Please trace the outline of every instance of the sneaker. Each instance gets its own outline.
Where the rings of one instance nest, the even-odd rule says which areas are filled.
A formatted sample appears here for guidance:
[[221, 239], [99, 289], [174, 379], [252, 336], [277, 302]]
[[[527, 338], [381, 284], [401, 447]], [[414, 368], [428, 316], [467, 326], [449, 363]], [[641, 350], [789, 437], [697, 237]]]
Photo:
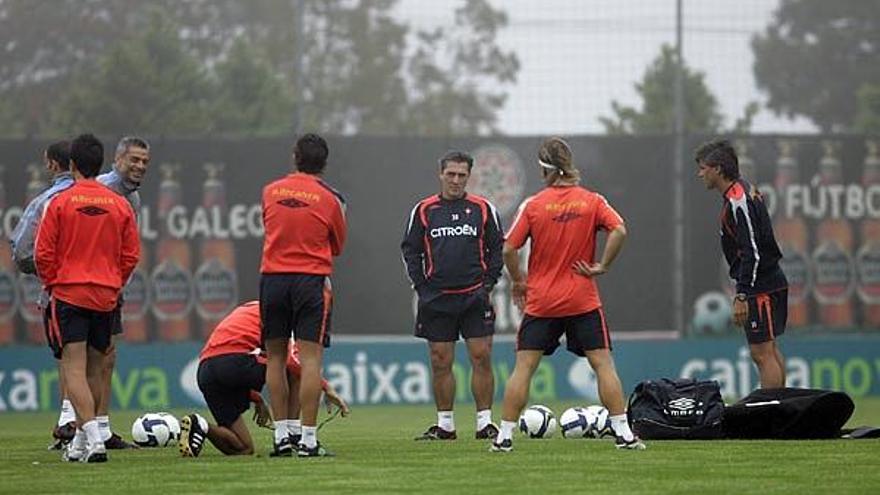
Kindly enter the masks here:
[[206, 437], [207, 432], [205, 431], [200, 423], [198, 415], [194, 414], [190, 414], [181, 418], [180, 422], [181, 432], [178, 441], [179, 452], [184, 457], [198, 457], [203, 447]]
[[297, 453], [298, 457], [335, 457], [335, 454], [327, 450], [318, 442], [315, 447], [311, 448], [306, 447], [304, 444], [300, 443], [298, 446]]
[[82, 447], [78, 448], [74, 446], [72, 442], [67, 444], [66, 444], [62, 450], [62, 460], [66, 462], [80, 462], [85, 456], [87, 452], [86, 448]]
[[617, 449], [636, 450], [646, 450], [646, 445], [635, 435], [632, 440], [626, 441], [621, 435], [616, 437], [615, 445]]
[[98, 443], [88, 448], [84, 456], [80, 460], [81, 462], [88, 463], [100, 463], [107, 462], [108, 458], [105, 446], [103, 443]]
[[455, 431], [447, 431], [441, 428], [437, 425], [432, 425], [420, 436], [415, 438], [416, 441], [433, 440], [455, 440], [457, 436]]
[[76, 427], [75, 422], [68, 422], [66, 424], [54, 427], [52, 434], [53, 438], [61, 441], [65, 443], [70, 442], [75, 435], [76, 431]]
[[510, 452], [513, 450], [512, 441], [511, 439], [506, 439], [499, 443], [493, 441], [490, 447], [490, 452]]
[[136, 445], [131, 443], [126, 442], [121, 436], [115, 433], [111, 433], [111, 437], [103, 443], [106, 450], [114, 450], [135, 449], [140, 448]]
[[494, 439], [498, 437], [499, 431], [498, 427], [492, 423], [490, 423], [486, 426], [480, 430], [475, 433], [475, 437], [477, 440]]
[[275, 442], [272, 452], [269, 453], [270, 457], [292, 457], [293, 453], [293, 446], [289, 436], [284, 438], [279, 442]]
[[290, 442], [292, 446], [298, 446], [301, 441], [303, 435], [299, 434], [289, 434], [289, 436]]

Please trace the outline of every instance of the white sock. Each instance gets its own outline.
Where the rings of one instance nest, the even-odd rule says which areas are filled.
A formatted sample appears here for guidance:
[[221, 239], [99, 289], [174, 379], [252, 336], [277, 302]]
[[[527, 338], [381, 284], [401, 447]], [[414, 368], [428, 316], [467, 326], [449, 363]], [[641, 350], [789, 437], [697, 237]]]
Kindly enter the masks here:
[[288, 420], [285, 419], [281, 420], [274, 420], [274, 439], [275, 443], [280, 443], [283, 439], [288, 438]]
[[616, 435], [621, 437], [628, 442], [633, 440], [634, 436], [629, 426], [626, 413], [618, 415], [610, 416], [611, 425]]
[[476, 412], [476, 430], [480, 431], [482, 430], [491, 423], [491, 409], [484, 409]]
[[317, 443], [317, 426], [302, 426], [302, 438], [301, 443], [305, 445], [305, 447], [310, 448], [316, 447]]
[[505, 440], [512, 439], [513, 432], [518, 424], [514, 421], [507, 421], [502, 419], [500, 426], [500, 431], [496, 441], [498, 444]]
[[96, 416], [95, 419], [98, 425], [102, 441], [106, 441], [110, 439], [112, 435], [110, 424], [109, 416], [106, 415], [102, 416]]
[[89, 447], [91, 447], [99, 444], [103, 444], [99, 426], [98, 421], [94, 419], [85, 423], [82, 428], [85, 433], [86, 439]]
[[59, 426], [63, 426], [71, 422], [76, 422], [76, 417], [74, 409], [69, 399], [64, 399], [62, 402], [60, 413], [57, 425]]
[[454, 411], [437, 411], [438, 421], [438, 426], [442, 429], [448, 432], [455, 431], [454, 416]]
[[292, 435], [302, 435], [302, 429], [301, 420], [297, 419], [291, 419], [287, 421], [288, 434]]

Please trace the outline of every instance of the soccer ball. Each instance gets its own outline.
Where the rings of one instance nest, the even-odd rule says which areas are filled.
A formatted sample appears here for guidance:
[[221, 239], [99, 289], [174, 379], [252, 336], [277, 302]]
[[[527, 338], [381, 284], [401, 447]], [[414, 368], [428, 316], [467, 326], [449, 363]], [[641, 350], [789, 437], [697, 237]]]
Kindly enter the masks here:
[[132, 425], [132, 437], [135, 444], [142, 447], [164, 447], [175, 443], [180, 438], [180, 426], [178, 421], [173, 415], [163, 412], [158, 413], [147, 413], [137, 418]]
[[732, 317], [732, 308], [729, 298], [721, 292], [714, 291], [705, 293], [698, 297], [694, 304], [694, 314], [692, 322], [692, 327], [695, 333], [702, 334], [720, 334], [726, 332], [729, 328]]
[[589, 422], [585, 408], [579, 407], [574, 407], [566, 410], [560, 417], [559, 424], [563, 438], [582, 438], [587, 436], [591, 426]]
[[586, 407], [585, 413], [589, 428], [586, 435], [592, 438], [602, 438], [608, 436], [615, 436], [610, 421], [609, 412], [605, 407], [596, 405]]
[[522, 414], [519, 420], [519, 430], [531, 438], [551, 438], [555, 431], [557, 426], [557, 421], [553, 412], [545, 406], [541, 405], [533, 405], [526, 409]]

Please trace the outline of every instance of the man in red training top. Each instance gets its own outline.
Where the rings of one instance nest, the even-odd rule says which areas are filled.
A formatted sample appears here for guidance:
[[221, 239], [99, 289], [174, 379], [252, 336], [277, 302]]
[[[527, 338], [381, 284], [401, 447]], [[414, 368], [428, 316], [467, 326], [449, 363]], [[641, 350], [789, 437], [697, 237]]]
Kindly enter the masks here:
[[268, 356], [266, 380], [272, 400], [271, 404], [276, 426], [273, 452], [280, 456], [293, 456], [293, 446], [282, 422], [292, 418], [288, 410], [288, 389], [286, 363], [291, 331], [299, 347], [302, 370], [299, 393], [302, 412], [302, 436], [296, 452], [299, 457], [320, 457], [332, 455], [318, 443], [316, 422], [321, 392], [320, 377], [323, 349], [329, 346], [332, 297], [330, 278], [333, 270], [333, 257], [341, 254], [346, 236], [345, 203], [341, 195], [322, 180], [321, 175], [326, 167], [329, 150], [324, 139], [314, 134], [306, 134], [296, 141], [293, 152], [296, 171], [267, 185], [263, 190], [262, 211], [265, 233], [261, 265], [260, 298], [263, 338]]
[[[218, 324], [209, 337], [201, 352], [197, 377], [198, 385], [217, 424], [212, 426], [199, 414], [189, 414], [181, 419], [180, 453], [185, 457], [198, 457], [206, 438], [220, 451], [228, 455], [248, 455], [254, 453], [254, 444], [248, 429], [241, 416], [253, 401], [255, 411], [254, 418], [259, 426], [268, 427], [271, 421], [271, 415], [260, 394], [265, 381], [266, 361], [260, 351], [261, 331], [259, 301], [250, 301], [239, 306]], [[287, 361], [288, 381], [290, 385], [288, 409], [292, 417], [298, 417], [299, 411], [298, 389], [301, 370], [296, 346], [292, 346]], [[324, 379], [322, 385], [328, 405], [336, 404], [344, 417], [350, 410], [345, 402]], [[290, 419], [281, 425], [291, 438], [292, 445], [298, 443], [301, 433], [299, 419]]]
[[95, 416], [95, 408], [101, 394], [100, 377], [106, 351], [110, 348], [114, 311], [121, 290], [139, 260], [140, 244], [134, 212], [126, 200], [95, 180], [104, 159], [103, 145], [94, 135], [84, 133], [71, 143], [70, 161], [76, 183], [50, 200], [45, 209], [35, 241], [35, 263], [38, 275], [49, 293], [50, 333], [51, 345], [60, 349], [63, 379], [76, 412], [78, 429], [64, 456], [68, 461], [107, 462], [105, 446]]

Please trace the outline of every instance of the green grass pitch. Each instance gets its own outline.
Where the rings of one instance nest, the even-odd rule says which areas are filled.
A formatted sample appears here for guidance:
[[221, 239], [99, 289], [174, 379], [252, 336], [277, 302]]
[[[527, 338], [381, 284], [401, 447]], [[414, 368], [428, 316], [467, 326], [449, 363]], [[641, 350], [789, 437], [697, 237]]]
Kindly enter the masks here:
[[[557, 435], [553, 439], [535, 440], [515, 437], [515, 450], [508, 454], [489, 454], [487, 442], [473, 440], [473, 406], [459, 406], [456, 415], [459, 439], [453, 442], [415, 442], [411, 439], [436, 418], [431, 406], [372, 406], [355, 408], [349, 418], [333, 420], [320, 433], [321, 441], [339, 456], [332, 459], [274, 459], [267, 457], [272, 432], [252, 427], [258, 446], [258, 456], [226, 458], [208, 444], [199, 459], [180, 459], [176, 448], [111, 451], [107, 465], [62, 464], [59, 453], [45, 450], [55, 414], [0, 414], [0, 493], [37, 494], [41, 493], [138, 494], [227, 493], [246, 494], [269, 493], [610, 493], [877, 493], [880, 488], [880, 440], [648, 442], [648, 451], [617, 451], [610, 440], [569, 440]], [[880, 399], [860, 399], [849, 426], [867, 424], [880, 425]], [[118, 412], [111, 415], [115, 430], [127, 437], [136, 412]], [[577, 403], [570, 401], [549, 404], [557, 414]]]

